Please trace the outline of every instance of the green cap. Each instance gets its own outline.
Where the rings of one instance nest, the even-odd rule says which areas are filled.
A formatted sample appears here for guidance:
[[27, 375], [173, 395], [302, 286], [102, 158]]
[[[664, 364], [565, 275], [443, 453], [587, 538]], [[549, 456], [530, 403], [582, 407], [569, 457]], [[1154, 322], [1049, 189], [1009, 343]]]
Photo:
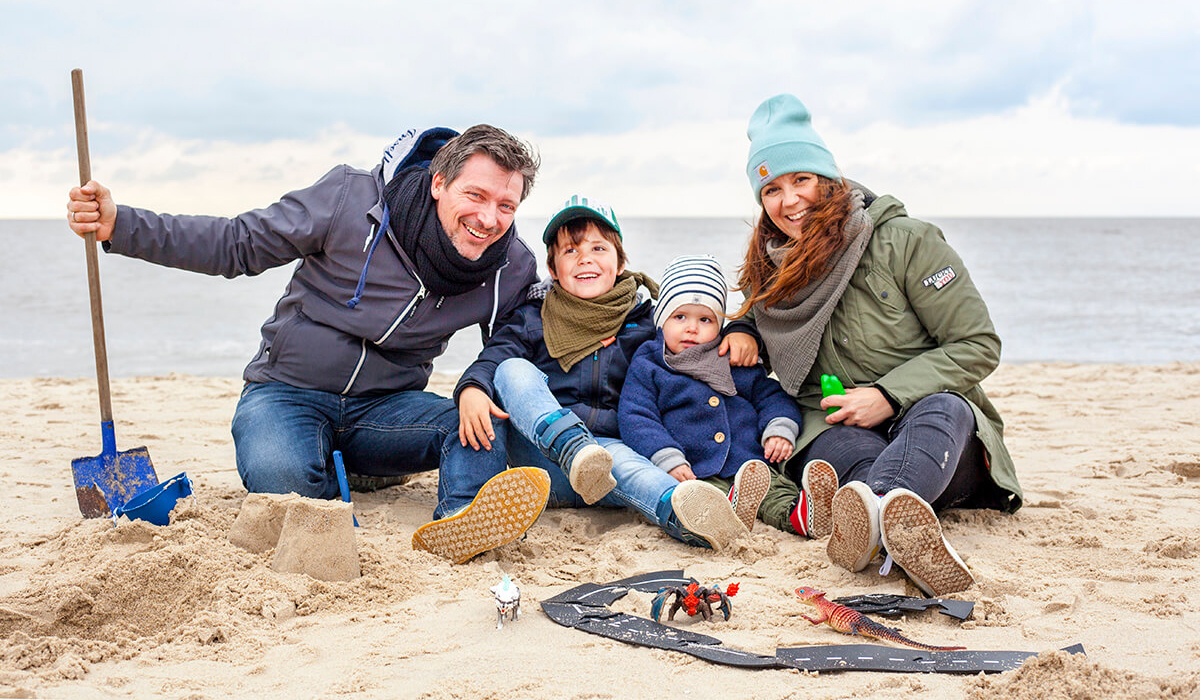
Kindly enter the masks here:
[[614, 212], [608, 205], [588, 197], [576, 194], [568, 198], [558, 213], [551, 218], [543, 234], [543, 241], [548, 247], [557, 235], [557, 231], [564, 225], [576, 219], [587, 218], [603, 223], [616, 232], [621, 238], [621, 231]]

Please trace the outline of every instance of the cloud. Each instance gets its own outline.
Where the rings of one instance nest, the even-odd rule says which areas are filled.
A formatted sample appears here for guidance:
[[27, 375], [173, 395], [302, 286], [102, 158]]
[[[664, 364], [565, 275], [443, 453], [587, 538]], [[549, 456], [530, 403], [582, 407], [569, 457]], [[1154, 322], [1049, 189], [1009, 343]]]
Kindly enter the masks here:
[[[85, 67], [94, 165], [140, 202], [187, 211], [231, 212], [272, 201], [285, 190], [305, 185], [337, 161], [369, 166], [393, 135], [408, 125], [493, 123], [536, 140], [546, 156], [546, 171], [527, 209], [548, 209], [542, 191], [589, 187], [615, 192], [635, 212], [740, 214], [748, 204], [742, 177], [745, 120], [758, 102], [777, 92], [793, 92], [810, 104], [820, 133], [839, 140], [839, 157], [938, 212], [971, 214], [1038, 211], [1089, 212], [1122, 166], [1194, 178], [1192, 167], [1163, 155], [1186, 152], [1200, 126], [1200, 54], [1194, 50], [1200, 10], [1184, 3], [1133, 9], [1117, 0], [989, 3], [978, 0], [836, 5], [753, 0], [735, 4], [654, 0], [546, 5], [530, 0], [512, 0], [502, 8], [476, 0], [419, 4], [347, 0], [336, 13], [317, 0], [247, 3], [219, 0], [195, 6], [131, 0], [104, 7], [66, 0], [54, 3], [8, 2], [0, 39], [0, 101], [7, 109], [0, 130], [0, 216], [56, 215], [73, 158], [69, 69]], [[1101, 201], [1101, 210], [1155, 213], [1161, 189], [1146, 184]], [[1042, 186], [1001, 203], [989, 198], [999, 166], [1011, 177], [1022, 163]], [[1166, 207], [1197, 212], [1182, 191]], [[1061, 209], [1044, 200], [1047, 189], [1057, 191]]]

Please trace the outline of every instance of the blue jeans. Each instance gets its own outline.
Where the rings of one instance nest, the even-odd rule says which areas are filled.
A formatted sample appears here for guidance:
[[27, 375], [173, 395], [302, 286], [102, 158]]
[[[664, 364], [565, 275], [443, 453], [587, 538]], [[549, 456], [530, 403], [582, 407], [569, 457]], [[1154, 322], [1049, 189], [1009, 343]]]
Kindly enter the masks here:
[[[504, 450], [478, 451], [458, 443], [458, 413], [453, 400], [423, 391], [404, 391], [380, 396], [354, 397], [293, 387], [282, 383], [250, 383], [244, 388], [232, 422], [238, 472], [249, 492], [283, 493], [294, 492], [307, 497], [331, 499], [340, 496], [331, 458], [333, 449], [342, 451], [348, 471], [371, 476], [393, 476], [441, 468], [435, 518], [469, 503], [485, 481], [506, 468]], [[497, 426], [497, 440], [503, 445], [505, 426]]]
[[[801, 458], [789, 461], [789, 472], [798, 471], [808, 460], [821, 459], [831, 463], [838, 475], [840, 485], [856, 480], [866, 483], [874, 493], [882, 495], [896, 488], [910, 489], [939, 510], [961, 504], [991, 485], [982, 456], [982, 446], [974, 436], [975, 420], [970, 405], [959, 396], [949, 393], [936, 393], [920, 399], [897, 421], [870, 429], [852, 426], [836, 425], [822, 432], [805, 450]], [[793, 476], [799, 482], [800, 473]]]
[[[552, 481], [548, 507], [585, 507], [585, 503], [573, 490], [562, 468], [542, 454], [537, 445], [535, 428], [540, 420], [562, 408], [547, 386], [546, 375], [528, 361], [520, 358], [511, 358], [499, 364], [494, 379], [497, 401], [510, 415], [509, 422], [511, 426], [507, 442], [509, 462], [515, 466], [535, 466], [548, 472]], [[667, 525], [671, 513], [670, 494], [679, 482], [616, 438], [597, 436], [596, 441], [609, 452], [613, 459], [612, 475], [618, 484], [610, 493], [592, 505], [631, 508], [658, 525], [677, 539], [682, 539], [675, 527]]]

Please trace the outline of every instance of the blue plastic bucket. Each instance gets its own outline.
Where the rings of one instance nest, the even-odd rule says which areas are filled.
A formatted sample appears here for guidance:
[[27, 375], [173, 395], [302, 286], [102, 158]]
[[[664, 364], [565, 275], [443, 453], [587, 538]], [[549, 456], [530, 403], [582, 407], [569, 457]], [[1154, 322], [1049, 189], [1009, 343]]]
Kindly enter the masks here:
[[113, 511], [114, 519], [123, 515], [131, 519], [140, 519], [156, 525], [164, 526], [169, 524], [169, 516], [179, 499], [192, 495], [192, 485], [186, 473], [181, 473], [164, 482], [141, 492]]

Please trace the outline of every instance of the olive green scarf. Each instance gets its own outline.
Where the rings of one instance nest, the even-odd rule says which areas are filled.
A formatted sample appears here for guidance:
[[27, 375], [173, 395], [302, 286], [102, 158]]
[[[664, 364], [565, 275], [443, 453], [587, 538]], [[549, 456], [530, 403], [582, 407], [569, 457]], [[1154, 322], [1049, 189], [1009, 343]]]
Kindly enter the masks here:
[[550, 355], [557, 359], [564, 373], [586, 356], [610, 343], [622, 326], [627, 315], [637, 305], [637, 289], [644, 285], [654, 299], [658, 298], [658, 286], [653, 279], [641, 272], [626, 271], [617, 277], [612, 290], [592, 299], [582, 299], [569, 293], [556, 281], [547, 293], [541, 309], [545, 342]]

